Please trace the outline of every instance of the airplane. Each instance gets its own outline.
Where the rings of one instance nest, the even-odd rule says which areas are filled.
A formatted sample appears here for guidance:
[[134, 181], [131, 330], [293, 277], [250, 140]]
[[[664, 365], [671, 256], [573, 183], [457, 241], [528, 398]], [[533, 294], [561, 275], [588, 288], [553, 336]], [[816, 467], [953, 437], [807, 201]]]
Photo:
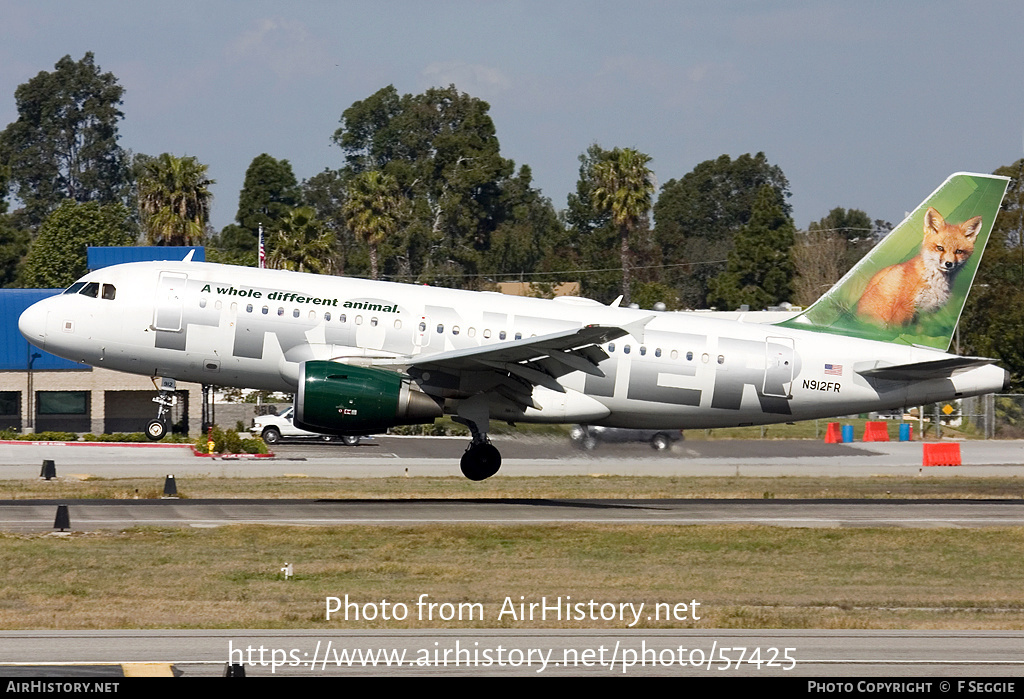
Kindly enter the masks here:
[[[480, 481], [498, 472], [502, 456], [488, 438], [490, 421], [584, 424], [659, 429], [712, 428], [779, 423], [920, 405], [1003, 390], [1010, 376], [991, 359], [946, 353], [1008, 183], [1008, 178], [956, 172], [814, 304], [796, 316], [777, 323], [740, 322], [684, 312], [659, 312], [608, 305], [580, 297], [543, 299], [190, 261], [129, 263], [91, 271], [67, 289], [26, 309], [19, 319], [20, 332], [34, 345], [75, 362], [164, 379], [164, 397], [175, 380], [294, 393], [295, 425], [309, 431], [342, 436], [378, 433], [396, 425], [430, 423], [446, 413], [470, 429], [471, 440], [459, 464], [465, 477]], [[158, 440], [166, 429], [161, 411], [146, 432]]]

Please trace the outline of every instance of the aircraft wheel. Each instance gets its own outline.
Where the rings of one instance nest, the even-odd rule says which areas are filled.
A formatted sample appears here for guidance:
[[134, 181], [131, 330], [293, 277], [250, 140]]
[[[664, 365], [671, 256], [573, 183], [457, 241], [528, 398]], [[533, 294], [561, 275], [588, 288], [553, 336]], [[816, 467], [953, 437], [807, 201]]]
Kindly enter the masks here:
[[584, 437], [581, 443], [583, 449], [588, 450], [592, 450], [596, 448], [598, 443], [597, 438], [589, 434]]
[[163, 421], [154, 419], [148, 423], [145, 432], [147, 438], [152, 441], [157, 441], [164, 437], [166, 433], [166, 426]]
[[360, 441], [360, 437], [357, 435], [342, 435], [341, 439], [344, 445], [349, 446], [357, 446]]
[[656, 450], [660, 451], [668, 449], [671, 445], [671, 440], [665, 434], [656, 434], [651, 441], [651, 446]]
[[472, 444], [461, 458], [461, 470], [468, 479], [475, 481], [481, 481], [494, 475], [499, 470], [501, 463], [500, 452], [492, 445], [488, 443]]
[[262, 433], [262, 438], [265, 443], [269, 445], [276, 444], [281, 441], [281, 435], [279, 430], [274, 427], [267, 427]]

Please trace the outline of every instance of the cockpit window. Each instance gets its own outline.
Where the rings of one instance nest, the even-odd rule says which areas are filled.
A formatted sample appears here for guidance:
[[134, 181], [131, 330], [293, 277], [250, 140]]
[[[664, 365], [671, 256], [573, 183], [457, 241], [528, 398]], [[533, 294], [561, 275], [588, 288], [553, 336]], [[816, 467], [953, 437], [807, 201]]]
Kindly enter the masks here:
[[90, 282], [86, 283], [79, 293], [90, 297], [94, 298], [98, 297], [100, 284], [96, 282]]
[[62, 293], [67, 294], [75, 294], [79, 292], [81, 288], [85, 285], [85, 282], [75, 282]]
[[114, 285], [108, 284], [103, 284], [102, 289], [102, 298], [106, 300], [111, 300], [115, 299], [116, 293], [116, 289]]

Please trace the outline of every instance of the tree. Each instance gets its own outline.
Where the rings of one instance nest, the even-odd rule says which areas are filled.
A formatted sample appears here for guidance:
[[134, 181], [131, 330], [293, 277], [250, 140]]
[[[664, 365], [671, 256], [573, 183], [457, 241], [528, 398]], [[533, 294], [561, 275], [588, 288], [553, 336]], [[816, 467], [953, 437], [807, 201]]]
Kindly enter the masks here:
[[960, 353], [996, 358], [1011, 373], [1012, 392], [1024, 392], [1024, 185], [1024, 158], [1010, 165], [997, 169], [994, 174], [1010, 177], [1010, 182], [960, 321]]
[[269, 252], [267, 260], [267, 267], [301, 272], [328, 273], [333, 271], [333, 253], [334, 237], [316, 217], [315, 211], [311, 207], [303, 206], [292, 210], [275, 224], [276, 229], [270, 233], [268, 244]]
[[66, 200], [45, 220], [24, 261], [21, 280], [24, 286], [30, 288], [53, 288], [66, 287], [87, 272], [86, 247], [91, 246], [120, 246], [134, 244], [138, 235], [137, 227], [128, 209], [120, 203], [102, 205], [96, 202], [79, 203]]
[[422, 94], [400, 96], [392, 85], [354, 104], [342, 114], [341, 125], [333, 137], [345, 153], [346, 163], [341, 175], [346, 184], [355, 176], [367, 170], [378, 170], [393, 177], [404, 197], [408, 199], [405, 239], [412, 267], [409, 271], [423, 281], [455, 284], [475, 280], [496, 228], [501, 222], [501, 192], [514, 170], [514, 163], [502, 157], [487, 103], [460, 92], [453, 85], [446, 88], [431, 88]]
[[207, 188], [216, 182], [207, 176], [207, 166], [190, 156], [177, 157], [168, 153], [164, 153], [155, 158], [143, 155], [137, 156], [138, 182], [138, 203], [147, 243], [151, 245], [187, 246], [202, 244], [209, 218], [212, 195]]
[[794, 270], [791, 254], [795, 231], [792, 220], [777, 200], [777, 193], [771, 185], [765, 184], [760, 188], [749, 222], [735, 236], [733, 250], [729, 253], [727, 270], [710, 282], [709, 296], [713, 303], [732, 309], [745, 304], [756, 310], [788, 300], [791, 295], [791, 283]]
[[838, 264], [840, 274], [832, 281], [836, 281], [868, 252], [878, 241], [876, 225], [865, 212], [857, 209], [845, 209], [837, 206], [831, 210], [827, 216], [809, 225], [808, 231], [818, 231], [831, 233], [837, 236], [845, 243], [843, 252]]
[[547, 272], [543, 277], [545, 281], [552, 282], [577, 277], [565, 271], [572, 267], [559, 253], [559, 248], [566, 243], [567, 235], [549, 199], [543, 197], [540, 191], [532, 186], [532, 171], [524, 164], [516, 176], [503, 183], [499, 207], [499, 223], [491, 237], [490, 248], [482, 263], [483, 272], [497, 281], [533, 271]]
[[595, 142], [578, 159], [580, 163], [576, 192], [569, 194], [563, 216], [570, 235], [562, 251], [564, 259], [571, 261], [573, 267], [581, 271], [580, 278], [583, 292], [588, 296], [607, 303], [621, 293], [621, 259], [616, 256], [616, 230], [609, 211], [598, 209], [592, 196], [596, 184], [594, 168], [608, 153]]
[[370, 252], [370, 273], [372, 279], [379, 279], [378, 258], [378, 249], [380, 245], [394, 235], [398, 228], [404, 200], [394, 177], [377, 170], [366, 170], [353, 177], [349, 182], [348, 195], [343, 208], [348, 225], [357, 239], [368, 245]]
[[654, 189], [652, 172], [647, 166], [651, 159], [648, 155], [632, 149], [615, 148], [594, 165], [594, 187], [592, 194], [595, 207], [601, 211], [609, 211], [613, 224], [618, 228], [622, 273], [622, 290], [624, 303], [630, 303], [630, 236], [643, 220], [646, 226], [646, 218], [650, 208]]
[[34, 229], [66, 199], [82, 202], [95, 201], [102, 203], [125, 201], [129, 193], [130, 171], [125, 153], [118, 145], [117, 122], [124, 117], [119, 109], [124, 91], [112, 73], [101, 73], [90, 51], [77, 63], [68, 55], [57, 61], [54, 72], [42, 72], [17, 88], [15, 95], [18, 118], [0, 134], [0, 158], [9, 168], [11, 187], [24, 206], [24, 221]]
[[793, 250], [794, 265], [797, 272], [793, 282], [793, 303], [803, 307], [809, 306], [838, 281], [845, 272], [844, 267], [848, 246], [846, 240], [839, 234], [831, 230], [817, 228], [796, 234]]
[[311, 206], [316, 211], [316, 216], [332, 234], [335, 240], [335, 269], [337, 274], [367, 275], [369, 268], [368, 257], [348, 226], [344, 213], [344, 205], [346, 198], [346, 184], [341, 170], [327, 169], [302, 182], [300, 188], [303, 205]]
[[16, 286], [19, 268], [29, 248], [31, 238], [29, 232], [18, 228], [10, 219], [8, 215], [0, 214], [0, 287], [8, 288]]
[[763, 152], [755, 155], [745, 154], [733, 160], [727, 154], [701, 163], [679, 180], [673, 179], [664, 184], [654, 206], [654, 238], [661, 249], [666, 272], [663, 279], [677, 288], [683, 303], [690, 307], [700, 307], [707, 304], [709, 281], [723, 271], [736, 234], [750, 219], [762, 185], [768, 184], [774, 192], [775, 202], [788, 217], [792, 209], [786, 200], [790, 195], [788, 181], [780, 168], [769, 163]]

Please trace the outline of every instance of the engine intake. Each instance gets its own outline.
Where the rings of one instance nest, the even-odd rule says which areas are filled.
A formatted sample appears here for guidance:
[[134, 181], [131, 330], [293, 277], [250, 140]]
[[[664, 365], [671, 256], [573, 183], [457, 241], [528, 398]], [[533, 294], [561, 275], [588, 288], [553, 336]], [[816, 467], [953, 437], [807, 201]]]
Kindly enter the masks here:
[[394, 371], [354, 366], [337, 362], [316, 360], [302, 363], [299, 375], [298, 392], [295, 403], [295, 425], [302, 429], [325, 434], [363, 434], [382, 431], [394, 425], [427, 423], [442, 415], [443, 411], [438, 403], [414, 386], [411, 380]]

